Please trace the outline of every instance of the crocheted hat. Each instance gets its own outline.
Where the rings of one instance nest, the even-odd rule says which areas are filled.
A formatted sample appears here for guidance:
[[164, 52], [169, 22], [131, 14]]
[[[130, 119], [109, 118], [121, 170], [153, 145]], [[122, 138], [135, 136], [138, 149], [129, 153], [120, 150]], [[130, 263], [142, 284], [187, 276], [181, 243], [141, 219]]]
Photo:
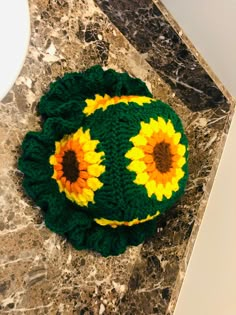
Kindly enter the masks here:
[[100, 252], [103, 256], [117, 255], [125, 251], [127, 245], [138, 245], [155, 232], [157, 217], [172, 206], [184, 192], [188, 174], [188, 144], [180, 119], [170, 106], [154, 99], [144, 83], [139, 79], [132, 78], [126, 73], [118, 73], [113, 70], [104, 71], [100, 66], [95, 66], [82, 73], [69, 73], [51, 84], [49, 91], [41, 98], [38, 109], [43, 119], [42, 130], [38, 132], [28, 132], [22, 144], [22, 154], [19, 160], [19, 169], [24, 173], [23, 186], [26, 192], [43, 211], [46, 225], [49, 229], [67, 238], [76, 249], [90, 249]]

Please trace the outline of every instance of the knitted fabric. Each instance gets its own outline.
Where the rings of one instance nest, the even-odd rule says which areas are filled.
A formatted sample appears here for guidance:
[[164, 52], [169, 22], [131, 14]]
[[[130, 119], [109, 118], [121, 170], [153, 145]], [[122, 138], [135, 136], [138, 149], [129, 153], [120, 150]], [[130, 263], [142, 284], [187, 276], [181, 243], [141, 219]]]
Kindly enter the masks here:
[[113, 70], [104, 71], [100, 66], [95, 66], [82, 73], [69, 73], [51, 84], [49, 91], [41, 98], [38, 109], [43, 119], [41, 132], [28, 132], [22, 144], [22, 153], [18, 165], [20, 170], [24, 173], [23, 186], [26, 192], [43, 211], [46, 225], [51, 230], [66, 237], [76, 249], [90, 249], [100, 252], [103, 256], [117, 255], [125, 251], [127, 245], [138, 245], [154, 233], [158, 216], [171, 207], [184, 192], [188, 175], [188, 144], [180, 119], [170, 106], [158, 100], [154, 100], [146, 86], [141, 80], [130, 77], [127, 73], [118, 73]]

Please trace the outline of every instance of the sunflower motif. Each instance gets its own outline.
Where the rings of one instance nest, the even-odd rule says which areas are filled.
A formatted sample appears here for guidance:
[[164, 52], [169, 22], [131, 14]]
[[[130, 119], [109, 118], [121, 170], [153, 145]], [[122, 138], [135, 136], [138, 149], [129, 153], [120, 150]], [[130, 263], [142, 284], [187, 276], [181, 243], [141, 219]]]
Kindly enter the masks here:
[[87, 106], [85, 107], [83, 111], [86, 116], [88, 116], [92, 114], [98, 109], [106, 110], [109, 106], [114, 105], [115, 105], [122, 102], [123, 103], [128, 105], [129, 103], [133, 102], [141, 106], [144, 104], [150, 103], [152, 100], [152, 98], [145, 96], [125, 95], [112, 97], [107, 94], [103, 96], [98, 94], [96, 94], [94, 99], [86, 99], [86, 102]]
[[94, 192], [102, 187], [103, 183], [98, 178], [105, 170], [105, 166], [101, 165], [102, 159], [104, 156], [104, 152], [94, 152], [99, 142], [98, 140], [91, 140], [89, 129], [84, 132], [80, 127], [75, 133], [69, 136], [64, 136], [61, 141], [55, 143], [55, 147], [56, 149], [54, 154], [50, 156], [50, 164], [53, 165], [54, 171], [52, 178], [56, 179], [60, 192], [65, 192], [67, 198], [76, 203], [81, 207], [85, 206], [87, 207], [89, 202], [94, 203]]
[[179, 191], [179, 181], [185, 174], [182, 168], [186, 163], [186, 146], [180, 142], [182, 136], [180, 132], [176, 132], [172, 123], [171, 120], [165, 121], [161, 116], [156, 119], [151, 118], [149, 123], [141, 122], [141, 128], [138, 134], [130, 139], [134, 146], [124, 156], [132, 161], [127, 167], [130, 171], [134, 171], [136, 175], [134, 182], [139, 185], [144, 185], [150, 198], [154, 194], [158, 201], [162, 201], [165, 196], [168, 200], [172, 197], [173, 193]]
[[77, 249], [91, 249], [99, 252], [104, 256], [117, 255], [125, 251], [128, 245], [138, 245], [155, 232], [158, 217], [174, 205], [184, 192], [188, 176], [188, 143], [180, 119], [169, 105], [153, 98], [146, 86], [141, 80], [131, 77], [126, 73], [118, 73], [110, 69], [105, 71], [99, 66], [95, 66], [81, 73], [69, 73], [51, 84], [49, 91], [39, 100], [38, 111], [43, 116], [42, 130], [28, 132], [22, 144], [22, 152], [18, 164], [19, 169], [24, 173], [23, 186], [26, 192], [42, 210], [46, 225], [50, 230], [63, 236]]

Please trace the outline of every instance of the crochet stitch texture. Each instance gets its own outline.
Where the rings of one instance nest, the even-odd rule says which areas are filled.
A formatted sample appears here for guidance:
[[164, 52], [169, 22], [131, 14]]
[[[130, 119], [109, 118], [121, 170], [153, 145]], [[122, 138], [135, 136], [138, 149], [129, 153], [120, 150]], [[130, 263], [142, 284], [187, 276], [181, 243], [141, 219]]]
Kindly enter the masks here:
[[188, 144], [180, 118], [169, 105], [154, 99], [144, 83], [140, 79], [132, 78], [126, 73], [118, 73], [113, 70], [104, 71], [100, 66], [95, 66], [83, 72], [67, 74], [50, 85], [50, 89], [40, 100], [38, 109], [43, 119], [42, 130], [38, 132], [28, 132], [22, 144], [22, 153], [17, 167], [24, 173], [23, 186], [26, 192], [43, 211], [46, 225], [50, 230], [66, 237], [76, 249], [90, 249], [100, 252], [103, 256], [117, 255], [125, 251], [127, 245], [138, 245], [154, 233], [158, 216], [171, 207], [184, 192], [188, 175]]

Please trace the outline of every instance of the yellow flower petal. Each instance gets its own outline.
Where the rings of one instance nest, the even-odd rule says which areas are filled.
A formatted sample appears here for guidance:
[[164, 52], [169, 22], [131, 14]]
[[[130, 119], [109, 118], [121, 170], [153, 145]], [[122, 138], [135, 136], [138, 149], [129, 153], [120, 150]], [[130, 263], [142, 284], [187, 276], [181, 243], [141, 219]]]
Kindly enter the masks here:
[[95, 203], [94, 200], [94, 193], [91, 189], [87, 189], [85, 188], [82, 193], [83, 197], [85, 197], [86, 200], [91, 202], [94, 203]]
[[134, 145], [135, 146], [142, 146], [146, 145], [147, 141], [147, 139], [145, 137], [141, 135], [137, 135], [137, 136], [131, 138], [130, 140]]
[[155, 131], [157, 133], [160, 129], [159, 123], [155, 120], [152, 118], [150, 120], [150, 125], [154, 133]]
[[73, 196], [73, 192], [72, 194], [67, 191], [69, 190], [65, 189], [64, 190], [64, 191], [66, 195], [67, 198], [73, 202], [75, 201], [75, 198]]
[[177, 145], [179, 142], [181, 138], [181, 134], [182, 133], [178, 132], [174, 134], [172, 138], [174, 144]]
[[49, 163], [52, 165], [56, 165], [57, 163], [57, 161], [54, 155], [51, 155], [49, 159]]
[[87, 170], [90, 175], [93, 176], [98, 177], [105, 171], [105, 167], [104, 165], [92, 164], [94, 165], [89, 165]]
[[86, 130], [85, 132], [81, 134], [81, 135], [78, 139], [80, 144], [83, 144], [91, 140], [89, 130]]
[[176, 176], [175, 176], [178, 181], [180, 179], [185, 176], [183, 175], [185, 174], [182, 169], [178, 168], [176, 170]]
[[137, 174], [136, 179], [135, 178], [134, 183], [138, 184], [139, 185], [145, 185], [149, 179], [149, 177], [148, 173], [144, 172], [145, 173], [141, 173]]
[[174, 127], [171, 121], [169, 120], [168, 119], [167, 126], [167, 134], [170, 138], [171, 137], [174, 135], [175, 131]]
[[96, 99], [86, 99], [86, 102], [89, 108], [90, 106], [91, 108], [96, 105], [97, 101]]
[[101, 161], [101, 157], [105, 154], [102, 152], [86, 152], [84, 156], [84, 160], [89, 163], [92, 164], [97, 163]]
[[83, 145], [83, 151], [85, 152], [89, 151], [93, 151], [95, 150], [97, 145], [99, 142], [98, 140], [91, 140], [87, 142]]
[[170, 199], [172, 195], [172, 190], [171, 183], [167, 182], [164, 189], [164, 194], [168, 200], [169, 199]]
[[173, 186], [178, 185], [178, 179], [175, 177], [174, 176], [171, 180], [171, 182]]
[[163, 184], [158, 184], [156, 188], [155, 193], [156, 196], [158, 201], [162, 201], [163, 200], [164, 188]]
[[165, 133], [167, 129], [167, 125], [165, 121], [162, 117], [158, 117], [158, 121], [160, 129], [161, 130]]
[[127, 168], [128, 168], [128, 170], [136, 172], [138, 175], [138, 173], [142, 173], [146, 168], [146, 163], [145, 165], [144, 161], [135, 160], [133, 161], [129, 164]]
[[147, 190], [148, 194], [148, 197], [151, 197], [156, 191], [157, 185], [156, 187], [156, 182], [153, 180], [149, 181], [148, 181], [145, 186]]
[[104, 97], [98, 94], [96, 94], [95, 97], [96, 102], [97, 102], [104, 99]]
[[95, 111], [96, 105], [97, 102], [95, 100], [91, 99], [87, 99], [86, 102], [87, 106], [84, 108], [83, 112], [84, 114], [89, 115], [93, 113]]
[[[65, 135], [61, 141], [60, 142], [62, 148], [65, 144], [66, 144], [70, 137], [67, 135], [66, 136]], [[55, 153], [57, 153], [56, 151]], [[58, 153], [59, 153], [59, 152], [58, 151]]]
[[73, 202], [74, 201], [79, 205], [83, 207], [83, 206], [87, 206], [88, 204], [88, 200], [82, 195], [84, 194], [80, 194], [76, 195], [75, 193], [71, 193], [71, 197], [73, 198]]
[[186, 163], [186, 159], [183, 157], [181, 157], [177, 162], [178, 167], [180, 168]]
[[72, 140], [77, 140], [81, 138], [79, 137], [81, 137], [83, 133], [82, 128], [79, 129], [74, 133], [72, 138], [74, 139]]
[[61, 147], [61, 142], [57, 141], [55, 143], [55, 154], [56, 154], [60, 153]]
[[118, 102], [114, 102], [113, 100], [113, 104], [122, 103], [124, 103], [128, 105], [129, 102], [128, 99], [124, 99], [126, 98], [122, 99], [121, 98]]
[[125, 157], [130, 159], [133, 160], [137, 160], [143, 158], [145, 155], [143, 151], [139, 148], [134, 147], [130, 149], [125, 155]]
[[57, 171], [55, 169], [52, 176], [53, 179], [57, 179]]
[[90, 188], [94, 191], [95, 191], [101, 188], [103, 185], [98, 178], [96, 178], [90, 177], [92, 178], [88, 178], [87, 183], [87, 184], [89, 187]]
[[180, 156], [183, 156], [184, 155], [186, 151], [186, 147], [184, 145], [180, 144], [179, 144], [177, 148], [177, 151]]
[[105, 94], [104, 97], [105, 100], [107, 100], [111, 98], [108, 94]]
[[179, 188], [178, 182], [174, 182], [174, 184], [172, 180], [171, 188], [172, 186], [172, 191], [176, 192], [177, 190], [178, 192]]
[[146, 136], [149, 137], [153, 134], [153, 131], [151, 126], [150, 125], [150, 124], [143, 122], [141, 122], [141, 128], [140, 133], [141, 133]]
[[129, 102], [134, 102], [141, 106], [145, 103], [150, 103], [152, 99], [148, 97], [144, 96], [135, 96], [131, 98], [130, 97]]

